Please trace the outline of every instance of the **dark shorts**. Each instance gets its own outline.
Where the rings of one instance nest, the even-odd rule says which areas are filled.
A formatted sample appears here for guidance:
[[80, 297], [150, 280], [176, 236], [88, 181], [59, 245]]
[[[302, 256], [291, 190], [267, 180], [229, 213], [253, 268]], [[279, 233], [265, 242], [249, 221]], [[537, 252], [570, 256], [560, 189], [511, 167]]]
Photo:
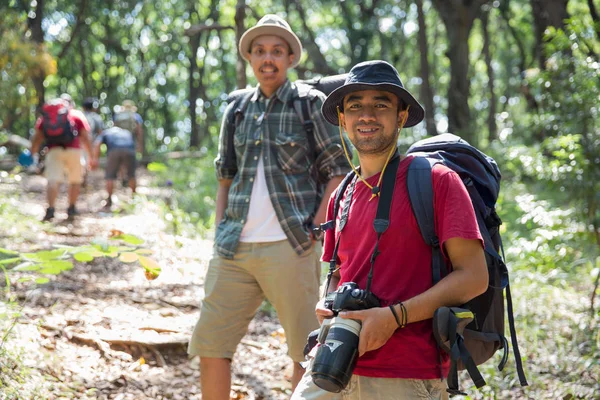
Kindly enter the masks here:
[[117, 174], [120, 168], [124, 165], [127, 170], [127, 178], [131, 179], [135, 178], [136, 162], [136, 155], [134, 150], [126, 149], [114, 149], [109, 151], [105, 173], [105, 178], [108, 180], [113, 180], [117, 179]]

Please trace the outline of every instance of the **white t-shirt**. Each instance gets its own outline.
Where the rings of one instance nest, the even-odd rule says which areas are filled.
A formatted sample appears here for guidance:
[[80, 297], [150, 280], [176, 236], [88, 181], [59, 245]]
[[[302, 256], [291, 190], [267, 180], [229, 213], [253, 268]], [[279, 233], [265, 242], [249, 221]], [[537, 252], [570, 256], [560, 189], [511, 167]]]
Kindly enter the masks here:
[[249, 210], [246, 222], [241, 233], [240, 241], [254, 243], [279, 241], [287, 238], [279, 222], [269, 196], [268, 188], [266, 183], [264, 165], [262, 156], [260, 157], [255, 178], [254, 179], [252, 191], [249, 202]]

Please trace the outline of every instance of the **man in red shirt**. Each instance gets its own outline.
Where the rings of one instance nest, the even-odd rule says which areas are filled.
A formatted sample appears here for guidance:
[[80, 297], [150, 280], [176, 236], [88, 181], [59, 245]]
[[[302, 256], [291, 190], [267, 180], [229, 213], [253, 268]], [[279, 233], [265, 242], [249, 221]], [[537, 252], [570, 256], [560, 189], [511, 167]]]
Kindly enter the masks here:
[[82, 153], [82, 144], [87, 154], [87, 159], [91, 161], [91, 145], [89, 135], [90, 128], [84, 114], [72, 108], [72, 101], [64, 95], [47, 103], [58, 107], [63, 106], [67, 108], [66, 115], [74, 136], [71, 140], [61, 144], [52, 144], [47, 132], [49, 128], [44, 113], [37, 120], [35, 124], [35, 133], [32, 139], [31, 153], [37, 155], [43, 142], [48, 142], [48, 152], [45, 158], [45, 175], [48, 181], [47, 188], [47, 196], [48, 206], [43, 221], [49, 221], [54, 218], [56, 201], [59, 189], [59, 184], [66, 179], [68, 184], [68, 199], [69, 205], [67, 211], [68, 220], [72, 220], [77, 213], [75, 205], [80, 192], [80, 188], [83, 181], [84, 166], [81, 165]]
[[[319, 388], [312, 382], [310, 366], [291, 399], [431, 399], [448, 399], [443, 378], [448, 374], [449, 362], [445, 353], [440, 356], [432, 331], [432, 316], [438, 307], [461, 305], [487, 290], [488, 278], [482, 240], [468, 193], [458, 175], [445, 166], [437, 165], [432, 170], [436, 230], [442, 251], [452, 271], [437, 284], [432, 286], [431, 263], [431, 248], [423, 240], [411, 208], [406, 185], [406, 174], [412, 158], [398, 155], [396, 147], [401, 128], [417, 125], [424, 117], [424, 109], [403, 86], [396, 69], [385, 61], [369, 61], [353, 66], [344, 85], [332, 92], [323, 104], [322, 111], [328, 121], [345, 129], [358, 154], [360, 170], [342, 198], [341, 205], [350, 197], [347, 221], [340, 233], [341, 206], [336, 219], [336, 228], [326, 232], [322, 261], [330, 261], [339, 239], [336, 261], [337, 267], [327, 290], [330, 294], [343, 282], [356, 282], [361, 289], [365, 288], [377, 237], [373, 225], [379, 201], [377, 194], [382, 172], [393, 157], [401, 157], [392, 198], [389, 228], [382, 234], [378, 246], [379, 253], [374, 264], [371, 291], [380, 300], [381, 306], [358, 311], [341, 311], [338, 317], [359, 321], [361, 325], [358, 348], [359, 357], [349, 384], [341, 393], [330, 393]], [[315, 309], [320, 322], [333, 316], [333, 312], [324, 306], [322, 299]], [[328, 221], [333, 217], [335, 192], [329, 202]], [[392, 310], [400, 317], [397, 321]]]

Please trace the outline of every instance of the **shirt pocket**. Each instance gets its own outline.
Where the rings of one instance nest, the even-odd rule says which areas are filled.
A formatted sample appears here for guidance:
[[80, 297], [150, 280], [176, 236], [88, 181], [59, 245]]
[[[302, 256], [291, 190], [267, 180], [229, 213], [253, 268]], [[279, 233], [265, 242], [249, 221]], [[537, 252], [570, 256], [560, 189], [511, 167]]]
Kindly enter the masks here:
[[242, 129], [236, 129], [236, 130], [233, 136], [233, 144], [237, 160], [241, 160], [246, 147], [247, 135], [246, 131]]
[[308, 148], [307, 140], [305, 135], [289, 133], [280, 133], [276, 138], [275, 142], [277, 150], [277, 158], [280, 168], [287, 174], [293, 174], [302, 173], [308, 170], [309, 167]]

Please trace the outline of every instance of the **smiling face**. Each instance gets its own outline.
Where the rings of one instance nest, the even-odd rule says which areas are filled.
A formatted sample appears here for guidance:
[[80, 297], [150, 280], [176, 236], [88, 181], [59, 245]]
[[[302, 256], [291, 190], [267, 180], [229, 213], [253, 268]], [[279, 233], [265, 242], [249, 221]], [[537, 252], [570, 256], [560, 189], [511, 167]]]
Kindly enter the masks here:
[[350, 140], [360, 155], [387, 155], [392, 146], [396, 146], [396, 134], [405, 111], [399, 111], [397, 95], [389, 92], [378, 90], [365, 90], [351, 93], [343, 99], [343, 111], [340, 116], [342, 125], [346, 131]]
[[290, 48], [287, 42], [278, 36], [268, 35], [260, 36], [253, 40], [250, 50], [250, 54], [248, 59], [256, 77], [260, 85], [260, 89], [266, 97], [270, 97], [287, 79], [287, 71], [292, 64], [293, 56], [290, 52]]

